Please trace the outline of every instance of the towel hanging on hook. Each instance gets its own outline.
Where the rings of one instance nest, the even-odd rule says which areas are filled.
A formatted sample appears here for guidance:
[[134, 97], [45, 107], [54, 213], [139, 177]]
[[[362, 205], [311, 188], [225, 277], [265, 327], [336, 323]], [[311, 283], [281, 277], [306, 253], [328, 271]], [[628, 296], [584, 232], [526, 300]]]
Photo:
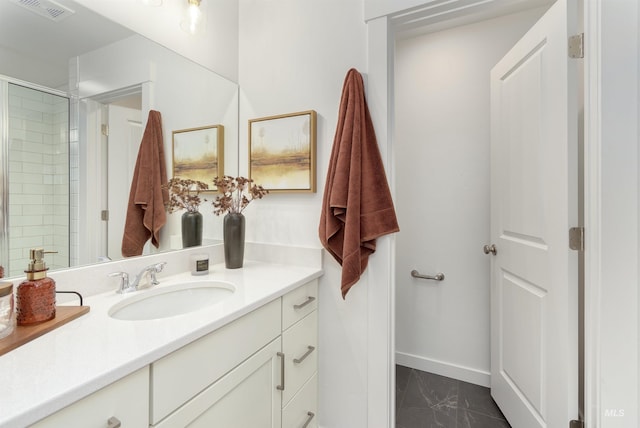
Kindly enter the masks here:
[[167, 178], [161, 117], [160, 111], [150, 110], [148, 119], [139, 150], [131, 186], [122, 244], [122, 255], [128, 257], [142, 254], [144, 245], [150, 237], [154, 247], [159, 247], [159, 231], [166, 222], [165, 206], [169, 199], [168, 190], [163, 187], [167, 182]]
[[336, 131], [325, 185], [319, 230], [319, 236], [323, 245], [342, 267], [341, 290], [343, 299], [352, 286], [357, 282], [367, 266], [369, 256], [376, 250], [376, 239], [381, 236], [399, 231], [396, 215], [369, 111], [366, 102], [362, 77], [356, 69], [350, 69], [344, 81]]

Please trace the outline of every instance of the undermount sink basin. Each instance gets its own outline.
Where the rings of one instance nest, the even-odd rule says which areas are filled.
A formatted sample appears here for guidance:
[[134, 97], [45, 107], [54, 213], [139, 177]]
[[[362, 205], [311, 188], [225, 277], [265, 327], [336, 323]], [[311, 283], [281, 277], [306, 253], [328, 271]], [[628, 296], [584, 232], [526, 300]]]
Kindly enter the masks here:
[[188, 313], [205, 308], [220, 302], [232, 296], [235, 291], [233, 284], [221, 281], [204, 280], [200, 281], [191, 281], [165, 287], [154, 289], [135, 295], [112, 306], [108, 313], [110, 317], [121, 320], [150, 320], [171, 317]]

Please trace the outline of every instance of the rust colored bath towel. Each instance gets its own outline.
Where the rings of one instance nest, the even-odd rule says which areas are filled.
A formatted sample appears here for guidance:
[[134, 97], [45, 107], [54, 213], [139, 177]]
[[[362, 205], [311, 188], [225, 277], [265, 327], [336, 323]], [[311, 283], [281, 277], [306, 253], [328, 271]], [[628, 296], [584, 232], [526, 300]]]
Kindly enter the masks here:
[[362, 77], [357, 70], [351, 69], [347, 74], [343, 87], [337, 126], [325, 186], [319, 229], [319, 236], [323, 245], [342, 267], [341, 291], [344, 298], [351, 287], [357, 282], [367, 266], [369, 255], [376, 251], [376, 237], [399, 231], [397, 220], [373, 126], [366, 102]]
[[161, 187], [167, 183], [167, 178], [162, 131], [161, 115], [159, 111], [150, 110], [148, 119], [139, 150], [131, 186], [122, 244], [122, 255], [128, 257], [142, 254], [144, 245], [150, 237], [155, 248], [159, 246], [158, 232], [166, 222], [165, 204], [169, 201], [168, 189]]

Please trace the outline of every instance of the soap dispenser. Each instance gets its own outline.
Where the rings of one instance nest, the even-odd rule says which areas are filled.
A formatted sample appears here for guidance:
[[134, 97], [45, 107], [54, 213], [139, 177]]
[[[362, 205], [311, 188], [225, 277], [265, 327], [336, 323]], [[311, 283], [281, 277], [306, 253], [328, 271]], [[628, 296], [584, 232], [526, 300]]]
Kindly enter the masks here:
[[56, 312], [55, 302], [56, 298], [55, 291], [55, 281], [51, 278], [47, 277], [46, 272], [48, 269], [43, 259], [45, 252], [41, 247], [34, 249], [30, 249], [30, 263], [25, 271], [27, 278], [18, 286], [16, 300], [17, 305], [16, 315], [17, 325], [29, 325], [54, 319]]

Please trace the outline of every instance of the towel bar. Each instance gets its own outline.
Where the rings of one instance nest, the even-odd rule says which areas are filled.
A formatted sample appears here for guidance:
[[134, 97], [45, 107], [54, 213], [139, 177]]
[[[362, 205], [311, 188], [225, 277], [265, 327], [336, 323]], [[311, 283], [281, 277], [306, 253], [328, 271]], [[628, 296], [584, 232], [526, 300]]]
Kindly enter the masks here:
[[412, 270], [411, 272], [411, 276], [415, 278], [433, 280], [440, 281], [444, 280], [445, 276], [443, 273], [438, 273], [434, 276], [420, 274], [417, 270]]

